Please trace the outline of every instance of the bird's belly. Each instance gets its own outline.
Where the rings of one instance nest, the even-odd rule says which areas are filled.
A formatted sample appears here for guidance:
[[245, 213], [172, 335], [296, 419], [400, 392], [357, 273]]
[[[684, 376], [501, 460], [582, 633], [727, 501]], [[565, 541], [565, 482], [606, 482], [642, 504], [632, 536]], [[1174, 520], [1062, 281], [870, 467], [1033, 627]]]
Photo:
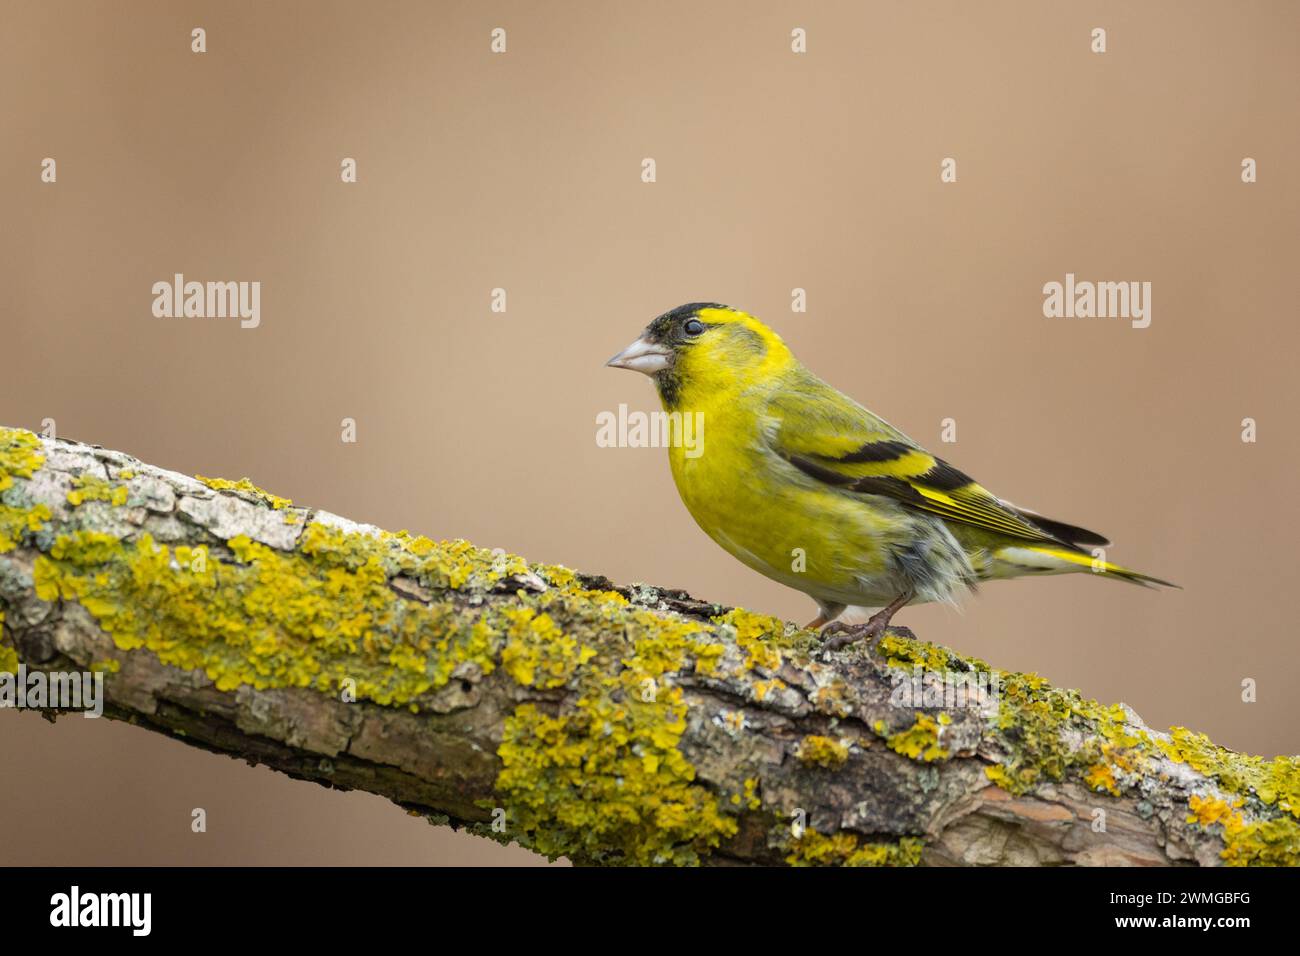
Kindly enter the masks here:
[[693, 460], [677, 454], [672, 459], [674, 479], [685, 505], [699, 526], [724, 549], [757, 572], [823, 601], [878, 607], [894, 599], [907, 588], [891, 557], [891, 548], [906, 535], [907, 517], [896, 504], [885, 499], [850, 498], [832, 489], [809, 484], [792, 467], [789, 474], [775, 475], [763, 469], [789, 467], [783, 462], [757, 452], [721, 447], [715, 438], [707, 453]]

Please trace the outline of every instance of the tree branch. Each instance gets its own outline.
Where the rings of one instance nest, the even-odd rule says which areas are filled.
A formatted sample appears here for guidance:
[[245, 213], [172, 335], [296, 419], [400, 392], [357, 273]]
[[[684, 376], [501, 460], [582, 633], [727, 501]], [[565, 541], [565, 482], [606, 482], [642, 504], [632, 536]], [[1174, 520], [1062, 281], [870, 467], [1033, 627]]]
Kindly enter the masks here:
[[[629, 586], [453, 541], [387, 533], [271, 496], [248, 483], [189, 478], [101, 448], [0, 428], [0, 672], [103, 671], [106, 715], [324, 785], [378, 793], [430, 819], [583, 863], [1076, 864], [1295, 863], [1300, 853], [1300, 760], [1241, 757], [1181, 728], [1158, 734], [1123, 705], [1103, 706], [1030, 675], [1001, 672], [953, 652], [890, 632], [876, 650], [820, 651], [816, 636], [772, 618], [701, 602], [679, 591]], [[0, 679], [0, 701], [14, 702], [17, 678]]]

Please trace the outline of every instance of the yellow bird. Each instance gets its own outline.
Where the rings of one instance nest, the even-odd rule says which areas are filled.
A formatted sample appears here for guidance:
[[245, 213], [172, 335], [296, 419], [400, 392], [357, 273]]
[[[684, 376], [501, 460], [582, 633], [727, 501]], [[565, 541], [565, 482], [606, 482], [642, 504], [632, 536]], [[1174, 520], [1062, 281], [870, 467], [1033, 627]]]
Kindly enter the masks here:
[[805, 369], [778, 335], [747, 313], [719, 304], [692, 302], [659, 316], [607, 365], [642, 372], [653, 379], [669, 422], [679, 426], [682, 415], [704, 424], [692, 442], [673, 441], [669, 449], [671, 469], [680, 496], [696, 522], [719, 545], [750, 568], [814, 598], [821, 611], [808, 628], [832, 623], [849, 606], [880, 608], [863, 626], [832, 625], [826, 632], [832, 648], [860, 639], [877, 640], [897, 610], [910, 603], [952, 602], [984, 580], [1081, 571], [1144, 585], [1178, 586], [1109, 562], [1087, 549], [1110, 544], [1102, 535], [1010, 505]]

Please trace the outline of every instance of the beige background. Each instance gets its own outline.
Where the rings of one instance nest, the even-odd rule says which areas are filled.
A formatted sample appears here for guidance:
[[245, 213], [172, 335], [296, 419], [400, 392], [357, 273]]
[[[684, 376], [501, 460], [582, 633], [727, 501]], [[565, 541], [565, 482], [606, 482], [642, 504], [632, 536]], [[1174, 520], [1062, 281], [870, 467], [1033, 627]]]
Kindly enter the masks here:
[[[0, 0], [0, 422], [34, 428], [51, 416], [62, 435], [109, 446], [179, 471], [240, 478], [358, 520], [481, 544], [806, 620], [812, 602], [739, 566], [698, 531], [678, 500], [661, 450], [597, 448], [598, 411], [657, 407], [648, 381], [601, 365], [657, 313], [692, 299], [726, 301], [767, 319], [811, 368], [1009, 499], [1113, 536], [1112, 559], [1183, 583], [1185, 592], [1154, 593], [1078, 577], [992, 584], [961, 613], [927, 606], [900, 615], [925, 638], [1134, 707], [1155, 727], [1188, 723], [1226, 745], [1268, 755], [1300, 751], [1294, 637], [1297, 305], [1300, 7], [1293, 3], [545, 3], [67, 2]], [[528, 862], [526, 853], [430, 827], [372, 796], [335, 793], [110, 722], [0, 714], [0, 863]], [[1082, 279], [1152, 281], [1154, 323], [1141, 332], [1115, 320], [1045, 320], [1040, 287], [1071, 270]], [[151, 284], [177, 272], [198, 280], [261, 280], [263, 325], [151, 317]], [[508, 28], [508, 54], [488, 53], [492, 27]], [[1109, 53], [1089, 52], [1091, 27], [1109, 29]], [[209, 810], [207, 835], [188, 832], [193, 806]], [[1260, 182], [1240, 183], [1241, 157], [1258, 159]], [[356, 157], [360, 183], [339, 182], [339, 162]], [[808, 29], [808, 54], [789, 52], [792, 27]], [[942, 157], [958, 159], [958, 183], [939, 183]], [[191, 27], [207, 28], [208, 53], [190, 53]], [[942, 418], [956, 418], [959, 442], [939, 445]], [[507, 315], [487, 309], [495, 286], [509, 290]], [[339, 442], [342, 417], [358, 420], [358, 444]], [[791, 288], [808, 289], [808, 313], [790, 313]], [[43, 157], [57, 158], [58, 184], [38, 180]], [[1258, 444], [1240, 442], [1244, 416], [1259, 420]], [[657, 159], [658, 183], [640, 183], [641, 158]], [[1259, 702], [1242, 704], [1240, 682], [1259, 680]]]

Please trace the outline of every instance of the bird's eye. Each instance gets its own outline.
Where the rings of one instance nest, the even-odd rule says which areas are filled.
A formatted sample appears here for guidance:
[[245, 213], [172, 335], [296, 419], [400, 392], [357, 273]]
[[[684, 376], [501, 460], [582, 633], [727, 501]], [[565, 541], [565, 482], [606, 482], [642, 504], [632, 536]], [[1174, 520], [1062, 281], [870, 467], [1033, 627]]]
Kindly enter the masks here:
[[686, 334], [692, 336], [696, 336], [702, 334], [705, 329], [704, 323], [698, 319], [692, 318], [685, 322], [683, 328]]

